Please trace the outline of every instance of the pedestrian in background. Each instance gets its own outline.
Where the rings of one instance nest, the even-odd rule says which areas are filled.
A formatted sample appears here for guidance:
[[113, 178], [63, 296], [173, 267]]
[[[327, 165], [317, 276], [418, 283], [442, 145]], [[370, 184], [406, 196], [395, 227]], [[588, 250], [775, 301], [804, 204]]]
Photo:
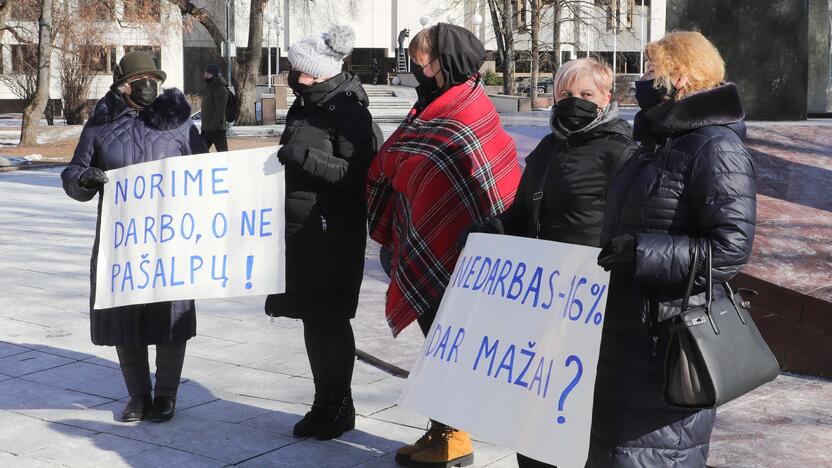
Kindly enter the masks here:
[[[730, 280], [748, 262], [755, 231], [756, 199], [754, 167], [742, 140], [745, 134], [744, 111], [736, 85], [724, 82], [725, 65], [717, 49], [700, 32], [673, 32], [646, 46], [647, 72], [636, 84], [636, 97], [642, 110], [635, 117], [634, 136], [642, 145], [612, 183], [607, 198], [599, 266], [612, 271], [598, 366], [588, 466], [601, 468], [664, 466], [700, 468], [706, 465], [715, 409], [685, 410], [666, 404], [662, 399], [665, 332], [661, 331], [669, 319], [680, 314], [687, 278], [692, 271], [696, 273], [694, 294], [690, 299], [691, 307], [705, 303], [706, 254], [712, 250], [713, 280], [717, 284]], [[714, 301], [726, 295], [722, 287], [714, 287]]]
[[[611, 102], [613, 78], [613, 71], [607, 66], [590, 57], [570, 61], [560, 67], [554, 81], [556, 104], [552, 110], [550, 125], [553, 131], [543, 139], [526, 159], [526, 166], [514, 203], [507, 211], [486, 223], [472, 226], [471, 231], [520, 236], [594, 247], [599, 247], [605, 204], [605, 194], [613, 178], [633, 154], [636, 146], [632, 139], [632, 126], [619, 117], [617, 103]], [[519, 468], [552, 466], [517, 454]]]
[[219, 151], [228, 151], [227, 134], [228, 125], [226, 118], [229, 99], [228, 83], [222, 75], [219, 66], [215, 64], [210, 64], [205, 68], [204, 77], [208, 87], [202, 101], [201, 116], [202, 136], [209, 150], [212, 145]]
[[355, 359], [355, 342], [350, 320], [355, 317], [363, 274], [367, 232], [364, 186], [368, 169], [375, 154], [372, 118], [368, 109], [369, 101], [358, 77], [342, 72], [343, 59], [351, 53], [354, 41], [354, 32], [346, 27], [335, 26], [327, 32], [302, 37], [289, 48], [288, 55], [292, 67], [287, 81], [297, 97], [287, 114], [285, 130], [281, 137], [278, 158], [285, 166], [286, 194], [286, 293], [267, 296], [265, 307], [267, 315], [302, 319], [305, 343], [315, 387], [313, 408], [294, 426], [293, 433], [299, 437], [314, 437], [324, 440], [336, 438], [355, 426], [355, 412], [351, 391], [351, 382]]
[[[91, 117], [84, 127], [72, 160], [61, 175], [65, 192], [78, 201], [88, 201], [100, 193], [108, 179], [104, 171], [169, 157], [207, 152], [207, 148], [190, 118], [191, 109], [183, 94], [177, 89], [168, 89], [158, 96], [159, 85], [167, 78], [165, 72], [157, 69], [151, 56], [144, 52], [131, 52], [122, 58], [114, 73], [114, 82], [109, 91], [96, 105]], [[92, 342], [97, 345], [115, 346], [130, 399], [122, 413], [122, 421], [137, 421], [147, 417], [153, 422], [163, 422], [173, 418], [177, 392], [185, 354], [186, 341], [196, 335], [195, 301], [189, 300], [134, 305], [104, 309], [94, 309], [99, 232], [97, 227], [91, 262], [90, 314]], [[148, 357], [148, 345], [156, 345], [156, 384], [152, 388]]]
[[[414, 62], [412, 69], [419, 82], [417, 89], [419, 98], [408, 116], [382, 147], [370, 170], [368, 181], [369, 226], [372, 238], [392, 251], [391, 281], [387, 292], [386, 317], [394, 336], [415, 320], [425, 335], [429, 332], [460, 252], [458, 241], [464, 229], [472, 223], [484, 221], [503, 212], [513, 201], [520, 175], [514, 140], [502, 128], [498, 114], [483, 89], [479, 70], [486, 54], [482, 44], [467, 28], [440, 23], [421, 31], [411, 40], [409, 52]], [[420, 467], [466, 466], [474, 462], [470, 436], [465, 432], [432, 420], [429, 430], [415, 443], [398, 449], [396, 457], [398, 462]], [[437, 388], [438, 397], [454, 389]]]

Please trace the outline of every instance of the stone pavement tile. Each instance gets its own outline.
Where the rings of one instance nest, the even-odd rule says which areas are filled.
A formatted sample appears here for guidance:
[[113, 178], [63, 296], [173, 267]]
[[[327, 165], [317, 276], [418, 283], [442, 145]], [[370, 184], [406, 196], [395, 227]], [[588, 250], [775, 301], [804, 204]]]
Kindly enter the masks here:
[[[489, 468], [517, 468], [518, 465], [515, 453], [500, 459], [483, 466]], [[476, 465], [479, 466], [478, 462]]]
[[310, 409], [310, 405], [259, 399], [249, 398], [253, 405], [269, 407], [270, 412], [247, 420], [239, 424], [259, 429], [265, 431], [292, 436], [292, 431], [294, 426]]
[[293, 377], [267, 386], [250, 387], [236, 393], [246, 396], [277, 401], [301, 404], [311, 406], [314, 395], [314, 386], [311, 379], [300, 377]]
[[424, 431], [427, 427], [428, 421], [428, 417], [396, 405], [370, 415], [371, 418], [407, 426]]
[[379, 457], [392, 452], [404, 445], [414, 442], [422, 435], [423, 431], [401, 425], [358, 416], [356, 420], [356, 429], [345, 433], [339, 439], [321, 442], [325, 444], [351, 448], [364, 451], [371, 455]]
[[177, 468], [223, 466], [221, 462], [186, 452], [104, 433], [93, 435], [85, 439], [76, 439], [59, 446], [52, 446], [32, 453], [31, 456], [39, 460], [47, 460], [53, 463], [73, 467], [86, 467], [91, 466], [91, 460], [95, 459], [94, 466], [109, 467], [145, 467], [176, 466]]
[[0, 373], [16, 377], [64, 365], [73, 362], [73, 360], [33, 350], [28, 352], [15, 355], [0, 359]]
[[[259, 396], [277, 383], [293, 378], [291, 375], [239, 366], [220, 363], [215, 363], [221, 366], [234, 366], [232, 367], [220, 367], [221, 371], [190, 380], [194, 383], [203, 386], [214, 392], [221, 392], [242, 395], [250, 395]], [[186, 366], [189, 359], [186, 358]]]
[[[178, 412], [185, 409], [205, 404], [219, 399], [212, 391], [195, 382], [189, 381], [180, 383], [177, 395], [176, 408]], [[152, 380], [155, 385], [155, 375]]]
[[[232, 372], [240, 367], [239, 365], [220, 362], [188, 354], [187, 347], [182, 374], [182, 378], [202, 383], [203, 379], [219, 374], [224, 374], [227, 372]], [[218, 379], [223, 378], [219, 375]]]
[[14, 344], [3, 341], [0, 341], [0, 359], [11, 356], [31, 351], [31, 349]]
[[795, 398], [790, 391], [769, 399], [761, 400], [761, 404], [743, 406], [717, 412], [716, 423], [712, 437], [708, 465], [715, 467], [764, 467], [780, 468], [804, 466], [809, 467], [832, 466], [832, 421], [832, 412], [827, 401], [815, 402]]
[[366, 416], [371, 415], [396, 404], [404, 386], [404, 380], [397, 377], [389, 377], [369, 384], [353, 387], [353, 398], [355, 402], [356, 412], [361, 415]]
[[121, 371], [106, 367], [84, 362], [77, 362], [67, 365], [27, 375], [24, 380], [37, 382], [59, 388], [63, 388], [115, 400], [126, 398], [128, 394]]
[[226, 358], [218, 359], [224, 362], [231, 362], [246, 367], [296, 376], [301, 375], [309, 371], [308, 359], [301, 339], [294, 343], [288, 342], [276, 344], [258, 343], [254, 342], [235, 345], [222, 349], [228, 354]]
[[256, 402], [268, 400], [259, 400], [248, 398], [248, 404], [243, 402], [239, 399], [235, 401], [220, 395], [214, 395], [220, 397], [216, 400], [200, 405], [189, 408], [178, 412], [178, 416], [190, 417], [194, 417], [206, 420], [215, 420], [235, 424], [262, 415], [270, 413], [270, 409], [257, 406]]
[[360, 450], [329, 445], [309, 440], [303, 440], [253, 459], [239, 465], [243, 467], [282, 467], [301, 468], [305, 467], [314, 468], [339, 468], [355, 466], [374, 457], [372, 455]]
[[[28, 343], [42, 343], [46, 336], [48, 327], [40, 325], [28, 323], [6, 317], [0, 318], [0, 339], [21, 346], [35, 348], [40, 346], [29, 346]], [[30, 291], [25, 294], [28, 296], [39, 294], [39, 291]], [[0, 303], [0, 311], [8, 307]], [[6, 297], [5, 295], [0, 295], [0, 302]]]
[[19, 379], [10, 379], [0, 383], [0, 409], [7, 410], [14, 410], [21, 413], [25, 413], [29, 410], [58, 410], [75, 408], [76, 409], [90, 408], [111, 402], [112, 400], [96, 396]]
[[54, 463], [52, 463], [36, 459], [23, 455], [7, 452], [0, 448], [0, 466], [7, 467], [45, 468], [54, 468]]
[[9, 308], [3, 312], [6, 317], [34, 325], [38, 325], [43, 327], [59, 329], [69, 329], [75, 332], [79, 332], [86, 331], [87, 340], [89, 337], [89, 315], [87, 311], [81, 311], [69, 310], [57, 306], [60, 304], [41, 305], [34, 306], [27, 306], [16, 308]]
[[824, 381], [819, 379], [807, 378], [804, 384], [796, 387], [788, 391], [789, 396], [797, 400], [802, 400], [812, 402], [818, 404], [824, 404], [828, 406], [827, 415], [832, 415], [832, 408], [829, 406], [832, 401], [832, 382], [828, 381]]
[[59, 409], [34, 409], [18, 410], [18, 412], [27, 416], [49, 422], [81, 428], [96, 432], [106, 432], [117, 426], [123, 426], [128, 427], [140, 424], [139, 422], [121, 422], [119, 418], [126, 403], [122, 401], [111, 401], [104, 404], [90, 408], [75, 408], [71, 407]]
[[395, 452], [392, 452], [380, 457], [376, 457], [368, 461], [356, 466], [356, 468], [402, 468], [402, 465], [399, 465], [395, 460]]
[[473, 446], [474, 450], [475, 466], [484, 466], [514, 454], [512, 450], [507, 449], [497, 446], [475, 440], [474, 439]]
[[107, 432], [113, 434], [149, 443], [173, 448], [228, 463], [237, 463], [293, 443], [293, 438], [240, 425], [188, 416], [185, 412], [174, 417], [171, 421], [162, 424], [142, 423], [131, 427], [115, 426]]
[[5, 411], [0, 411], [0, 417], [4, 423], [0, 425], [0, 451], [31, 456], [33, 452], [56, 445], [71, 444], [74, 439], [82, 439], [88, 436], [92, 436], [94, 432], [81, 428], [59, 425], [43, 421], [23, 415]]
[[[188, 340], [186, 351], [186, 356], [194, 356], [206, 359], [234, 364], [239, 364], [234, 362], [234, 355], [225, 348], [239, 344], [238, 342], [223, 339], [204, 336], [198, 335]], [[196, 328], [199, 329], [199, 323]]]

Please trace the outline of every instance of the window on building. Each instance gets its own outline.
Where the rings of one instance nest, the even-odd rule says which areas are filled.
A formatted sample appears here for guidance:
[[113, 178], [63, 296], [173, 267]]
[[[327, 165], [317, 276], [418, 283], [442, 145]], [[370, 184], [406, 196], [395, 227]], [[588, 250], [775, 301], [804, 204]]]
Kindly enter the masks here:
[[11, 47], [11, 58], [12, 72], [17, 73], [25, 73], [37, 68], [37, 63], [38, 63], [36, 46], [33, 44], [13, 44]]
[[79, 15], [81, 19], [88, 21], [101, 21], [112, 20], [114, 16], [115, 6], [115, 0], [79, 0]]
[[[276, 47], [266, 48], [262, 48], [260, 66], [259, 74], [261, 75], [276, 74], [278, 69], [278, 63], [277, 63], [279, 54], [278, 53], [279, 49]], [[269, 61], [269, 52], [271, 56], [271, 72], [269, 73], [268, 69]]]
[[129, 21], [146, 22], [155, 21], [157, 22], [161, 20], [161, 0], [132, 0], [124, 2], [124, 16]]
[[161, 69], [161, 49], [159, 46], [141, 45], [124, 45], [125, 54], [130, 52], [139, 51], [146, 52], [151, 55], [156, 65], [157, 69]]
[[41, 6], [40, 1], [36, 0], [16, 0], [11, 2], [10, 15], [11, 19], [23, 21], [38, 21], [40, 16]]
[[91, 70], [97, 73], [104, 74], [110, 74], [117, 63], [116, 58], [116, 48], [113, 46], [91, 46], [84, 52], [89, 61]]

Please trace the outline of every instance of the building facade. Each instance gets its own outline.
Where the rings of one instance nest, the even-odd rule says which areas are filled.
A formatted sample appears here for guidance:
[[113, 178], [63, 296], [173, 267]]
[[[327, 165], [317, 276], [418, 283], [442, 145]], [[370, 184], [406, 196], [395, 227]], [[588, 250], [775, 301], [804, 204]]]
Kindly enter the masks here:
[[[136, 50], [146, 51], [153, 56], [157, 64], [168, 75], [164, 86], [182, 88], [184, 84], [182, 55], [183, 33], [183, 21], [178, 9], [165, 0], [139, 2], [119, 0], [57, 0], [58, 4], [53, 15], [54, 44], [51, 61], [50, 99], [60, 100], [65, 86], [61, 80], [78, 76], [63, 72], [65, 67], [71, 66], [67, 56], [77, 51], [79, 47], [92, 48], [97, 56], [93, 66], [89, 71], [91, 82], [87, 98], [93, 100], [102, 97], [112, 83], [113, 69], [124, 54]], [[33, 74], [37, 59], [36, 42], [38, 31], [38, 11], [26, 8], [26, 0], [13, 3], [7, 26], [17, 31], [18, 37], [7, 31], [0, 33], [0, 112], [19, 112], [23, 106], [23, 89]], [[137, 2], [146, 4], [142, 9], [136, 8]], [[77, 41], [90, 41], [81, 47]], [[102, 1], [106, 2], [106, 7], [100, 7]]]

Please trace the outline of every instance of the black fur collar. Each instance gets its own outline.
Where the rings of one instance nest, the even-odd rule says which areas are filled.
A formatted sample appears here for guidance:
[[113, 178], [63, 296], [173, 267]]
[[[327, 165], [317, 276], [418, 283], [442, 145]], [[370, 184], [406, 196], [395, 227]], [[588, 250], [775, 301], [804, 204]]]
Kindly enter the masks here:
[[636, 138], [641, 141], [650, 138], [645, 133], [657, 136], [689, 131], [712, 125], [732, 126], [742, 121], [745, 115], [737, 87], [734, 83], [726, 83], [715, 88], [694, 94], [677, 101], [668, 101], [645, 111], [639, 112], [636, 119]]
[[94, 123], [101, 124], [114, 121], [126, 115], [140, 116], [147, 126], [160, 130], [170, 130], [180, 127], [190, 118], [191, 108], [181, 91], [175, 88], [165, 89], [153, 102], [150, 107], [138, 111], [128, 106], [122, 94], [115, 91], [110, 91], [97, 103], [90, 119]]

